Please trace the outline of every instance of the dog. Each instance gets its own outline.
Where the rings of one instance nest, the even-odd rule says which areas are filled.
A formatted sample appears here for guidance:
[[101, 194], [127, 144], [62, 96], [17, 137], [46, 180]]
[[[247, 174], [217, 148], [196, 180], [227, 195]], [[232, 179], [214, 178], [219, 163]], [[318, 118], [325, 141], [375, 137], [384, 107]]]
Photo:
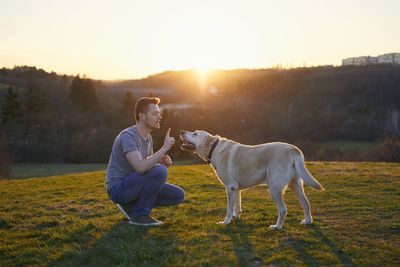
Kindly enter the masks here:
[[303, 224], [311, 224], [313, 221], [310, 208], [310, 204], [304, 192], [303, 186], [303, 182], [316, 190], [325, 190], [322, 186], [309, 172], [306, 168], [304, 160], [304, 156], [300, 149], [293, 145], [287, 143], [277, 142], [261, 144], [252, 146], [239, 143], [201, 130], [197, 130], [193, 132], [182, 130], [180, 134], [182, 141], [181, 149], [193, 152], [211, 165], [219, 180], [224, 185], [227, 196], [227, 214], [224, 220], [220, 224], [229, 224], [233, 218], [239, 218], [242, 212], [241, 205], [241, 190], [249, 188], [257, 185], [266, 184], [272, 198], [277, 206], [278, 212], [278, 218], [276, 224], [270, 226], [270, 229], [281, 229], [283, 225], [287, 210], [283, 199], [283, 195], [287, 187], [291, 189], [299, 200], [304, 212], [305, 218], [300, 222]]

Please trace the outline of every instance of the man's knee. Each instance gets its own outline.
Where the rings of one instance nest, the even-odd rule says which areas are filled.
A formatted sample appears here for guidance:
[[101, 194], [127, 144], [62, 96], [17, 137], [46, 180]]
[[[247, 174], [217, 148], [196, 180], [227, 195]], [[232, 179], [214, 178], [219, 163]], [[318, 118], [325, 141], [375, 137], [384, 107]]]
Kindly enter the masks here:
[[168, 170], [166, 166], [162, 164], [157, 164], [150, 170], [151, 174], [151, 176], [164, 182], [166, 182], [168, 175]]
[[183, 189], [180, 189], [177, 194], [177, 201], [178, 203], [176, 204], [180, 204], [184, 201], [185, 197], [185, 193]]

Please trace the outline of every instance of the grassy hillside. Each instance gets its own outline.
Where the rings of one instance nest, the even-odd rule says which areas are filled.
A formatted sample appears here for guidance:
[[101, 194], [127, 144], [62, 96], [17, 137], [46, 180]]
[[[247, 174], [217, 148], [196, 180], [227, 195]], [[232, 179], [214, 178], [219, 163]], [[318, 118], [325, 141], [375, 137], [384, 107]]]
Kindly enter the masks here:
[[320, 192], [305, 188], [311, 202], [315, 223], [310, 226], [299, 225], [302, 213], [299, 203], [289, 191], [284, 195], [289, 210], [283, 231], [268, 231], [268, 225], [276, 222], [276, 208], [267, 193], [266, 187], [257, 187], [243, 192], [243, 218], [226, 227], [215, 224], [224, 218], [226, 201], [224, 189], [208, 165], [198, 165], [170, 167], [170, 181], [183, 187], [186, 191], [186, 201], [178, 207], [155, 209], [153, 214], [167, 223], [163, 226], [154, 228], [145, 228], [128, 225], [123, 216], [107, 198], [104, 185], [104, 171], [18, 180], [0, 181], [0, 266], [35, 265], [76, 266], [80, 265], [99, 266], [125, 265], [134, 266], [192, 266], [197, 265], [226, 266], [237, 265], [246, 266], [273, 265], [400, 265], [400, 208], [399, 204], [400, 186], [400, 164], [370, 163], [338, 163], [312, 162], [307, 164], [311, 171], [327, 190]]

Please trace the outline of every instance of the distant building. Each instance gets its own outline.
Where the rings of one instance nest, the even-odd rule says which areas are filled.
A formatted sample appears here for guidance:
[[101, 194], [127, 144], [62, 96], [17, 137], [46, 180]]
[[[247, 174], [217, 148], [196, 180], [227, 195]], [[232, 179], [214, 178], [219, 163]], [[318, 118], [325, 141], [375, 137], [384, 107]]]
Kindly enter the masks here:
[[388, 54], [384, 54], [377, 57], [378, 59], [378, 63], [383, 64], [400, 64], [400, 53], [392, 53]]
[[383, 64], [400, 64], [400, 53], [388, 53], [390, 54], [385, 54], [377, 56], [378, 57], [368, 56], [364, 56], [348, 58], [342, 60], [342, 64], [343, 66], [352, 65], [357, 65], [361, 66], [362, 65]]

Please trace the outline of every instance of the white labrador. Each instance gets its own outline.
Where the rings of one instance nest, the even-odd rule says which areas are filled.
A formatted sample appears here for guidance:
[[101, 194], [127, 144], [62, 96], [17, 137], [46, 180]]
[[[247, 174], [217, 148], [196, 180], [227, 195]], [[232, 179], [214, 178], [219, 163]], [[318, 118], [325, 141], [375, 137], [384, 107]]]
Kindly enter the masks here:
[[278, 210], [278, 218], [276, 224], [269, 227], [279, 229], [282, 227], [287, 211], [283, 198], [283, 195], [288, 185], [299, 200], [304, 211], [305, 219], [300, 222], [303, 224], [311, 224], [313, 220], [311, 214], [309, 201], [305, 195], [303, 187], [303, 182], [315, 189], [319, 190], [323, 190], [321, 184], [307, 171], [304, 161], [304, 156], [300, 149], [290, 144], [277, 142], [257, 145], [253, 146], [245, 145], [218, 136], [214, 136], [205, 131], [196, 130], [195, 132], [181, 131], [181, 139], [183, 140], [182, 149], [192, 151], [211, 164], [219, 180], [225, 187], [227, 195], [227, 214], [225, 219], [221, 224], [229, 224], [233, 218], [239, 218], [241, 213], [241, 199], [240, 190], [245, 189], [262, 184], [266, 184]]

